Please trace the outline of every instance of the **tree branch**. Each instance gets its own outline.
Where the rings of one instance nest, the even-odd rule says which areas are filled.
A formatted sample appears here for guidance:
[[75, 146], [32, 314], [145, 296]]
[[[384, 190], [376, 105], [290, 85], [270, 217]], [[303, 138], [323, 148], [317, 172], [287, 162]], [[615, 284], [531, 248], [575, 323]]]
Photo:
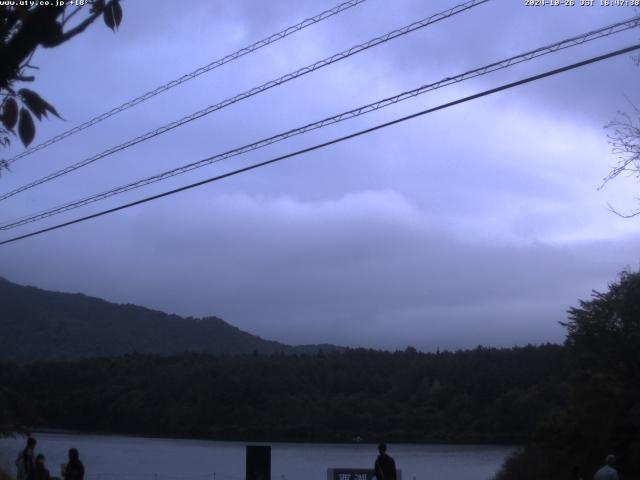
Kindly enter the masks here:
[[613, 129], [613, 133], [608, 135], [608, 139], [612, 153], [618, 156], [618, 162], [604, 179], [600, 189], [608, 182], [617, 177], [625, 171], [637, 176], [640, 168], [640, 109], [629, 101], [633, 111], [638, 115], [638, 123], [633, 119], [629, 113], [623, 112], [619, 112], [619, 117], [604, 127], [608, 129]]
[[63, 10], [65, 6], [53, 6], [49, 6], [37, 7], [29, 12], [29, 13], [23, 21], [21, 26], [9, 42], [0, 46], [0, 56], [3, 60], [0, 64], [0, 88], [6, 88], [19, 72], [20, 67], [33, 51], [51, 35], [51, 27], [57, 25], [56, 19]]
[[72, 13], [67, 16], [65, 16], [62, 22], [63, 27], [73, 16], [75, 16], [82, 8], [82, 6], [77, 6]]
[[623, 214], [621, 213], [610, 204], [608, 202], [608, 210], [618, 216], [625, 219], [633, 218], [640, 215], [640, 209], [634, 210], [633, 212], [632, 210], [630, 214]]
[[75, 36], [81, 33], [93, 23], [103, 12], [103, 11], [113, 3], [113, 0], [110, 0], [106, 5], [101, 8], [97, 9], [92, 14], [79, 24], [70, 30], [65, 32], [52, 42], [45, 46], [48, 48], [57, 46], [69, 40]]

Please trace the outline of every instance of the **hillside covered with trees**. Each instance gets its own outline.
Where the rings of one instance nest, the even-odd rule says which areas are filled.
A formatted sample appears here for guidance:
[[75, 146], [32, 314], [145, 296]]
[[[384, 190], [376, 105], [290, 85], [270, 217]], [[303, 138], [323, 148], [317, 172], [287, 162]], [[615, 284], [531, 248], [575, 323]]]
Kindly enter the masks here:
[[273, 353], [316, 352], [320, 346], [294, 347], [277, 342], [266, 340], [243, 331], [216, 317], [209, 317], [201, 319], [181, 317], [134, 305], [120, 305], [84, 295], [54, 292], [15, 284], [0, 277], [0, 361], [23, 363], [37, 361], [71, 359], [91, 357], [120, 356], [129, 353], [150, 353], [162, 355], [178, 354], [188, 351], [216, 354]]
[[246, 440], [347, 441], [359, 436], [368, 441], [453, 442], [502, 443], [524, 442], [542, 413], [561, 404], [565, 395], [566, 359], [563, 347], [548, 345], [501, 350], [480, 348], [470, 351], [423, 354], [411, 348], [395, 353], [366, 350], [322, 352], [312, 355], [266, 355], [212, 356], [201, 354], [186, 354], [170, 357], [140, 355], [69, 362], [39, 363], [22, 366], [7, 364], [0, 366], [0, 381], [5, 393], [5, 409], [22, 425], [79, 430]]
[[497, 349], [480, 347], [468, 351], [421, 353], [410, 347], [403, 351], [387, 352], [360, 349], [322, 350], [312, 353], [248, 353], [237, 355], [186, 353], [175, 355], [140, 354], [59, 361], [0, 364], [0, 429], [58, 428], [91, 431], [242, 440], [347, 441], [360, 437], [365, 441], [497, 443], [526, 444], [525, 448], [507, 461], [497, 480], [567, 479], [574, 465], [581, 467], [583, 479], [590, 478], [609, 452], [619, 457], [618, 468], [624, 480], [640, 479], [640, 273], [622, 272], [618, 281], [568, 311], [566, 344]]

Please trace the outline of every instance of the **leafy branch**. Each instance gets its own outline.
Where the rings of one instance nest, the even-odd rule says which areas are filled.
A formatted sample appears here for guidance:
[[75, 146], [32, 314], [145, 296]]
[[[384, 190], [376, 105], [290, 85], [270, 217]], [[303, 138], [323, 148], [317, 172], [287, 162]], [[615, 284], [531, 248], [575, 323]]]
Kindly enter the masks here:
[[[65, 5], [11, 5], [0, 6], [0, 56], [3, 60], [0, 65], [0, 147], [7, 147], [11, 141], [11, 135], [18, 136], [25, 147], [29, 145], [35, 137], [36, 129], [33, 116], [40, 121], [50, 113], [57, 117], [62, 118], [55, 108], [32, 89], [14, 87], [15, 82], [33, 82], [36, 76], [27, 74], [28, 70], [38, 68], [30, 64], [31, 58], [38, 47], [53, 48], [65, 43], [83, 32], [100, 16], [108, 27], [114, 31], [120, 26], [123, 16], [120, 0], [95, 0], [90, 7], [86, 6], [72, 8]], [[0, 171], [7, 166], [6, 162], [0, 160]], [[77, 20], [74, 26], [70, 25], [72, 19]], [[83, 19], [80, 12], [87, 12]]]

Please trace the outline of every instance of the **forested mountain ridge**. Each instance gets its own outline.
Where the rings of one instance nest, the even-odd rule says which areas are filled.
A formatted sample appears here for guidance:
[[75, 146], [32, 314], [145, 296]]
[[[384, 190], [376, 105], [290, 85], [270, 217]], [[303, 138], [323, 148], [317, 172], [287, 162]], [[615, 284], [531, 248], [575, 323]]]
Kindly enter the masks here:
[[[20, 427], [39, 427], [244, 440], [348, 441], [357, 436], [369, 441], [424, 442], [520, 443], [529, 440], [525, 448], [507, 460], [496, 480], [565, 480], [577, 466], [590, 479], [607, 454], [615, 453], [622, 479], [640, 480], [640, 272], [623, 271], [605, 292], [597, 292], [568, 310], [565, 345], [545, 345], [500, 349], [479, 347], [468, 351], [421, 353], [410, 347], [401, 352], [349, 349], [287, 355], [282, 352], [269, 354], [219, 355], [186, 353], [170, 356], [142, 354], [52, 362], [0, 363], [0, 432], [11, 432]], [[0, 303], [12, 288], [23, 295], [38, 293], [4, 282]], [[52, 294], [52, 304], [67, 297]]]
[[357, 349], [297, 355], [271, 354], [220, 356], [193, 353], [166, 357], [136, 354], [113, 358], [99, 358], [62, 362], [35, 363], [26, 365], [0, 364], [0, 410], [16, 424], [29, 427], [168, 436], [202, 437], [223, 440], [262, 441], [349, 441], [358, 436], [365, 441], [499, 443], [519, 443], [525, 441], [546, 411], [563, 406], [566, 394], [567, 360], [564, 348], [556, 344], [508, 349], [477, 348], [469, 351], [421, 353], [409, 347], [405, 351], [391, 352]]
[[370, 440], [499, 443], [523, 442], [545, 411], [563, 403], [566, 372], [565, 348], [555, 345], [506, 349], [479, 348], [470, 351], [421, 353], [410, 347], [401, 352], [289, 346], [252, 336], [214, 317], [200, 320], [176, 316], [132, 305], [119, 305], [83, 295], [51, 292], [0, 280], [0, 387], [0, 429], [16, 425], [96, 431], [234, 439], [317, 441], [348, 441], [357, 436]]
[[[186, 318], [130, 304], [117, 304], [86, 295], [54, 292], [27, 286], [18, 285], [0, 277], [0, 360], [20, 363], [93, 357], [116, 356], [135, 352], [171, 355], [188, 351], [215, 354], [268, 353], [317, 351], [321, 346], [309, 346], [295, 347], [255, 336], [239, 329], [216, 317], [196, 318]], [[334, 347], [323, 346], [327, 350]]]

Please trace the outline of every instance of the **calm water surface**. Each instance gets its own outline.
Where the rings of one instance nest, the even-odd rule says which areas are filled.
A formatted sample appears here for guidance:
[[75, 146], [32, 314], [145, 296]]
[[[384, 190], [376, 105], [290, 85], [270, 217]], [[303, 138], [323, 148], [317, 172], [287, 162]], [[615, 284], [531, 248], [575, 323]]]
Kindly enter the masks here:
[[[85, 480], [244, 480], [245, 466], [245, 443], [98, 435], [34, 433], [38, 441], [37, 452], [45, 455], [52, 475], [60, 476], [60, 463], [65, 462], [68, 448], [77, 447], [86, 469]], [[389, 444], [389, 451], [402, 471], [403, 480], [488, 480], [497, 472], [503, 461], [515, 448], [500, 446]], [[371, 468], [377, 454], [375, 444], [304, 444], [270, 443], [272, 450], [272, 480], [326, 480], [326, 468]], [[23, 438], [0, 439], [0, 464], [13, 467], [13, 461], [26, 442]]]

